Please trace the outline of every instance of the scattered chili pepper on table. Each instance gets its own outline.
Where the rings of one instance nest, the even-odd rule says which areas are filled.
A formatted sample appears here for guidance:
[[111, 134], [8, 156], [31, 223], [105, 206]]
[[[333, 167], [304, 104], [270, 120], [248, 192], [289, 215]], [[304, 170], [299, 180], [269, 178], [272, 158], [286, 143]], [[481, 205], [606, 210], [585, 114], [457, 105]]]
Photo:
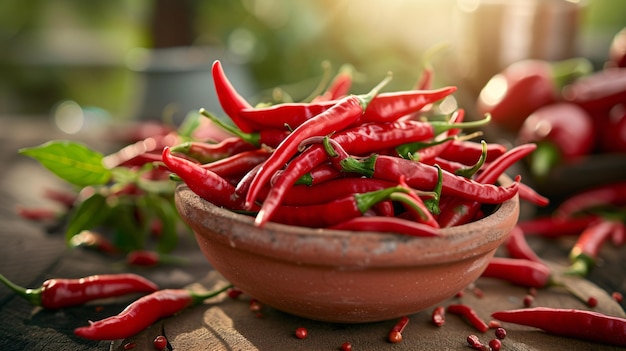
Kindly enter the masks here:
[[545, 287], [552, 283], [552, 272], [549, 267], [542, 263], [525, 259], [501, 257], [493, 257], [489, 262], [486, 268], [481, 275], [481, 277], [495, 278], [510, 282], [519, 285], [529, 287], [540, 288]]
[[49, 309], [57, 309], [67, 307], [80, 305], [94, 300], [125, 295], [133, 293], [151, 293], [157, 290], [159, 286], [145, 278], [135, 274], [127, 273], [123, 274], [110, 274], [96, 275], [75, 279], [50, 279], [45, 281], [40, 288], [32, 289], [28, 289], [15, 285], [0, 273], [0, 281], [20, 296], [24, 298], [34, 305]]
[[476, 311], [469, 306], [465, 304], [451, 304], [446, 307], [446, 312], [457, 315], [461, 316], [467, 320], [471, 325], [479, 331], [483, 333], [489, 330], [488, 324], [481, 319], [476, 312]]
[[161, 318], [167, 317], [193, 305], [199, 304], [208, 299], [214, 297], [231, 288], [233, 286], [230, 285], [207, 293], [198, 293], [183, 289], [166, 289], [157, 291], [142, 297], [128, 305], [124, 310], [117, 315], [94, 322], [90, 322], [89, 326], [80, 327], [75, 329], [74, 333], [78, 336], [88, 339], [95, 340], [112, 340], [123, 339], [135, 335], [149, 326]]
[[606, 344], [618, 346], [626, 346], [626, 319], [607, 315], [598, 312], [575, 309], [562, 309], [541, 307], [514, 310], [500, 311], [492, 313], [492, 317], [505, 322], [523, 325], [538, 328], [543, 330], [550, 334], [561, 336], [586, 340]]

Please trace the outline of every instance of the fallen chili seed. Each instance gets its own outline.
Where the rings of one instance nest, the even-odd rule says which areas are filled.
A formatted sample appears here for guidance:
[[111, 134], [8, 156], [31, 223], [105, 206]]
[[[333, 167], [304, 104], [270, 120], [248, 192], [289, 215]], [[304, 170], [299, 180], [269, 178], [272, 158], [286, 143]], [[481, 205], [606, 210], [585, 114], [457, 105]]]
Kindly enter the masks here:
[[134, 343], [130, 342], [123, 345], [124, 350], [129, 350], [135, 348], [136, 344]]
[[165, 336], [161, 335], [160, 335], [156, 337], [153, 342], [154, 348], [158, 350], [162, 350], [166, 348], [168, 342]]
[[531, 307], [534, 301], [534, 297], [531, 295], [526, 295], [523, 299], [523, 305], [526, 307]]
[[307, 329], [303, 327], [300, 327], [295, 330], [295, 336], [299, 339], [304, 339], [308, 337], [308, 333]]
[[621, 303], [623, 300], [623, 295], [619, 292], [613, 292], [611, 295], [614, 300], [619, 303]]
[[505, 328], [499, 327], [495, 329], [495, 335], [497, 339], [501, 339], [501, 340], [505, 338], [507, 333]]
[[587, 305], [592, 308], [596, 307], [598, 304], [598, 299], [596, 297], [590, 296], [587, 301]]
[[341, 351], [352, 351], [352, 344], [348, 342], [345, 342], [341, 345], [340, 350]]
[[499, 339], [493, 339], [489, 341], [489, 344], [488, 344], [492, 351], [498, 351], [501, 349], [502, 343]]
[[240, 290], [236, 288], [232, 288], [227, 291], [228, 296], [232, 299], [235, 299], [239, 297], [243, 292]]

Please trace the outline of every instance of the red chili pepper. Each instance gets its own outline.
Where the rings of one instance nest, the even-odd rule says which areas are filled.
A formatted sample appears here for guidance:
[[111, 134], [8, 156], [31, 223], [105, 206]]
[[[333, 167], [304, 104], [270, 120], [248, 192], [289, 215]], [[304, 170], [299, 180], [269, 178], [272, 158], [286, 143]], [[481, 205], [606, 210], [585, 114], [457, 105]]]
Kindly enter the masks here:
[[514, 284], [529, 287], [540, 288], [545, 287], [552, 283], [552, 273], [550, 268], [546, 265], [542, 263], [524, 259], [500, 257], [493, 257], [480, 277], [493, 278], [510, 282]]
[[626, 204], [626, 181], [600, 185], [589, 189], [585, 189], [565, 199], [557, 208], [554, 212], [555, 218], [569, 218], [586, 211], [591, 210], [597, 207], [616, 206], [621, 206]]
[[536, 110], [558, 101], [561, 88], [568, 82], [580, 76], [591, 72], [592, 66], [588, 60], [578, 58], [557, 62], [530, 59], [516, 62], [508, 66], [489, 80], [480, 93], [477, 103], [477, 108], [480, 114], [491, 113], [494, 123], [513, 132], [517, 131], [527, 117]]
[[613, 220], [604, 219], [600, 219], [585, 228], [570, 251], [569, 258], [572, 263], [567, 273], [582, 276], [586, 276], [594, 265], [599, 255], [600, 250], [606, 241], [610, 239], [615, 230], [619, 230], [621, 223]]
[[594, 112], [607, 112], [616, 105], [626, 101], [626, 68], [607, 68], [578, 79], [563, 89], [563, 96], [564, 100], [577, 105], [583, 108], [590, 113], [595, 114]]
[[[365, 159], [359, 160], [350, 156], [342, 162], [343, 172], [355, 172], [371, 178], [393, 181], [404, 175], [409, 186], [416, 189], [430, 191], [437, 185], [439, 172], [437, 168], [423, 163], [394, 157], [375, 154]], [[484, 203], [499, 204], [511, 198], [517, 194], [517, 181], [507, 187], [503, 187], [481, 183], [443, 171], [442, 195], [457, 196]]]
[[571, 309], [561, 309], [542, 307], [528, 308], [494, 312], [491, 317], [505, 322], [518, 324], [537, 328], [541, 329], [550, 334], [618, 346], [626, 346], [626, 319], [607, 315], [597, 312], [585, 310]]
[[559, 218], [551, 215], [549, 216], [541, 216], [526, 220], [519, 221], [517, 225], [527, 235], [537, 235], [550, 238], [553, 238], [570, 235], [577, 235], [587, 227], [591, 223], [596, 221], [597, 217], [592, 215], [569, 218]]
[[201, 167], [200, 165], [186, 159], [172, 155], [170, 148], [165, 147], [163, 151], [162, 158], [167, 167], [185, 182], [193, 192], [202, 198], [219, 206], [231, 209], [240, 209], [242, 205], [241, 199], [235, 194], [235, 187], [223, 178], [212, 172]]
[[40, 288], [32, 289], [26, 289], [16, 285], [0, 274], [0, 281], [16, 293], [34, 305], [43, 307], [47, 309], [57, 309], [67, 307], [80, 305], [98, 299], [121, 296], [132, 293], [150, 293], [156, 291], [158, 288], [156, 284], [142, 277], [135, 274], [111, 274], [95, 275], [77, 279], [50, 279], [45, 281]]
[[[434, 90], [418, 90], [384, 93], [377, 94], [369, 104], [359, 121], [363, 123], [370, 122], [393, 122], [406, 115], [420, 110], [427, 105], [442, 99], [456, 91], [456, 87], [446, 87]], [[263, 108], [244, 109], [239, 113], [242, 117], [268, 128], [282, 128], [286, 125], [294, 129], [337, 104], [338, 100], [331, 100], [314, 103], [286, 103]]]
[[[272, 221], [279, 223], [310, 227], [327, 227], [335, 225], [353, 218], [362, 216], [377, 203], [389, 199], [392, 194], [399, 192], [408, 192], [409, 190], [403, 187], [398, 186], [364, 193], [353, 194], [339, 198], [328, 203], [303, 206], [287, 206], [283, 205], [278, 207], [275, 212]], [[407, 201], [405, 198], [400, 200]]]
[[211, 171], [224, 178], [234, 176], [239, 176], [249, 171], [256, 166], [266, 161], [271, 152], [264, 148], [259, 149], [244, 151], [238, 153], [220, 160], [202, 165], [203, 168]]
[[534, 251], [527, 242], [524, 231], [519, 226], [515, 226], [509, 234], [505, 243], [505, 247], [510, 257], [517, 259], [524, 259], [540, 263], [543, 263], [543, 261]]
[[463, 304], [452, 304], [447, 306], [447, 312], [464, 317], [467, 321], [471, 323], [474, 328], [483, 333], [489, 330], [488, 324], [481, 319], [475, 311], [470, 306]]
[[224, 111], [237, 126], [239, 128], [244, 132], [248, 133], [257, 130], [253, 123], [240, 117], [239, 112], [244, 109], [252, 107], [235, 89], [226, 76], [222, 66], [219, 60], [217, 60], [213, 63], [212, 70], [212, 74], [216, 92], [219, 101]]
[[[344, 175], [334, 167], [327, 163], [323, 163], [315, 166], [311, 171], [301, 176], [296, 180], [294, 184], [299, 185], [304, 185], [311, 186], [321, 184], [327, 181], [339, 178]], [[284, 171], [280, 172], [277, 172], [277, 176], [284, 173]]]
[[245, 151], [254, 150], [255, 146], [238, 137], [231, 137], [221, 141], [218, 143], [214, 143], [191, 141], [176, 145], [171, 147], [171, 151], [184, 154], [194, 159], [203, 164], [213, 162]]
[[91, 230], [84, 230], [79, 233], [71, 237], [69, 245], [74, 248], [81, 247], [97, 250], [95, 251], [108, 254], [115, 254], [119, 253], [118, 248], [110, 241], [107, 238], [100, 234]]
[[439, 233], [435, 227], [398, 217], [376, 216], [364, 216], [362, 217], [356, 217], [329, 227], [329, 229], [360, 231], [385, 232], [420, 237], [425, 237], [438, 236]]
[[252, 181], [244, 203], [246, 208], [251, 208], [258, 195], [261, 188], [272, 176], [276, 171], [282, 167], [297, 153], [300, 143], [304, 140], [313, 136], [324, 136], [344, 129], [360, 119], [369, 103], [382, 87], [387, 83], [388, 79], [386, 79], [369, 93], [363, 96], [349, 96], [339, 101], [331, 108], [302, 124], [295, 129], [285, 139], [274, 151], [258, 172]]
[[589, 155], [595, 143], [595, 136], [592, 118], [586, 111], [574, 104], [562, 102], [546, 106], [538, 109], [527, 118], [517, 134], [517, 144], [536, 143], [537, 147], [531, 159], [531, 171], [535, 176], [542, 177], [548, 174], [556, 165], [566, 162], [572, 162], [582, 157]]
[[[470, 165], [474, 164], [482, 157], [483, 151], [482, 143], [455, 139], [446, 147], [442, 149], [439, 155], [442, 158]], [[489, 163], [506, 153], [507, 149], [504, 145], [496, 143], [487, 143], [487, 157], [485, 162]]]
[[90, 322], [89, 326], [76, 328], [74, 332], [77, 336], [92, 340], [115, 340], [128, 338], [147, 328], [156, 321], [160, 319], [174, 314], [190, 306], [202, 303], [205, 300], [216, 296], [232, 287], [230, 284], [229, 286], [207, 293], [201, 294], [182, 289], [164, 289], [142, 297], [128, 305], [120, 314], [113, 316], [94, 322]]
[[519, 196], [521, 200], [527, 201], [537, 206], [542, 207], [548, 206], [550, 202], [549, 198], [542, 195], [528, 185], [520, 182], [518, 188], [519, 192]]
[[312, 101], [313, 103], [323, 101], [330, 101], [340, 99], [346, 96], [349, 92], [352, 85], [354, 66], [347, 64], [341, 67], [339, 71], [330, 84], [324, 93], [319, 96], [315, 97]]
[[159, 161], [158, 157], [161, 150], [165, 147], [175, 145], [181, 142], [180, 134], [173, 132], [163, 135], [154, 135], [138, 141], [132, 144], [128, 145], [117, 151], [104, 157], [102, 161], [103, 165], [110, 169], [121, 166], [130, 167], [137, 166], [141, 166], [149, 162]]

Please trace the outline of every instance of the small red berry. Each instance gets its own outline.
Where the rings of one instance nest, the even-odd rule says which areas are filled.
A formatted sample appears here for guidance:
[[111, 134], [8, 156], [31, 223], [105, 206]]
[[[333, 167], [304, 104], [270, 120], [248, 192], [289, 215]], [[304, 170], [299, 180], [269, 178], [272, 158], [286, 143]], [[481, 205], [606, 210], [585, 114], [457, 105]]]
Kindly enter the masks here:
[[154, 348], [158, 350], [162, 350], [166, 348], [167, 346], [167, 340], [164, 335], [160, 335], [156, 337], [153, 342]]
[[621, 303], [623, 300], [623, 296], [619, 291], [618, 293], [617, 291], [612, 293], [612, 297], [616, 302]]
[[501, 340], [505, 338], [507, 333], [505, 328], [500, 327], [495, 330], [495, 334], [496, 338]]
[[340, 350], [341, 351], [352, 351], [352, 347], [351, 343], [347, 342], [345, 342], [341, 345]]
[[587, 301], [587, 305], [592, 308], [596, 307], [598, 304], [598, 299], [592, 296], [590, 297], [589, 297]]
[[525, 307], [529, 307], [533, 304], [534, 300], [534, 297], [531, 295], [526, 295], [523, 300], [523, 303]]
[[262, 309], [262, 305], [258, 300], [254, 299], [252, 299], [251, 301], [250, 299], [249, 309], [254, 312], [258, 312]]
[[498, 351], [501, 349], [502, 343], [500, 340], [501, 339], [491, 339], [489, 343], [489, 347], [494, 351]]
[[471, 347], [474, 349], [479, 350], [482, 348], [482, 344], [479, 339], [478, 336], [472, 334], [467, 337], [467, 341], [470, 347]]
[[298, 327], [295, 332], [295, 336], [299, 339], [303, 339], [307, 338], [308, 334], [308, 333], [307, 329], [303, 327]]

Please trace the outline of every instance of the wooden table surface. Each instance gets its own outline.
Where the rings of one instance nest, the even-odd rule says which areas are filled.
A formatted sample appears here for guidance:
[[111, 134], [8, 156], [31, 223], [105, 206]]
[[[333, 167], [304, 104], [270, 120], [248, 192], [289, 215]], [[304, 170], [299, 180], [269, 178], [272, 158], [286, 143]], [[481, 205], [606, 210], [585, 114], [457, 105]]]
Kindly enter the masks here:
[[[3, 286], [0, 286], [0, 350], [124, 350], [124, 345], [133, 342], [136, 350], [152, 350], [152, 340], [156, 335], [165, 334], [174, 350], [338, 350], [342, 342], [350, 342], [355, 350], [467, 350], [466, 335], [477, 334], [485, 343], [493, 338], [493, 331], [481, 334], [459, 317], [448, 315], [444, 327], [437, 328], [430, 323], [430, 309], [412, 315], [401, 344], [389, 344], [385, 337], [395, 321], [348, 325], [338, 325], [307, 320], [264, 306], [259, 316], [249, 310], [250, 297], [244, 295], [235, 300], [221, 296], [175, 316], [161, 320], [148, 329], [128, 340], [94, 342], [75, 337], [72, 332], [74, 328], [119, 312], [136, 297], [113, 299], [83, 306], [52, 311], [35, 308]], [[106, 257], [93, 251], [67, 248], [60, 230], [24, 220], [15, 214], [15, 207], [46, 205], [41, 193], [47, 188], [65, 185], [36, 162], [16, 153], [20, 147], [33, 146], [52, 139], [69, 138], [53, 128], [45, 119], [0, 117], [0, 159], [3, 169], [0, 185], [0, 273], [22, 286], [37, 288], [46, 279], [56, 277], [73, 278], [102, 273], [133, 272], [146, 276], [164, 288], [211, 289], [226, 283], [202, 256], [192, 236], [187, 233], [174, 253], [187, 257], [191, 263], [184, 266], [161, 266], [154, 268], [131, 268], [121, 263], [119, 258]], [[626, 261], [623, 257], [626, 249], [607, 245], [602, 252], [603, 261], [586, 280], [577, 280], [572, 283], [581, 293], [596, 296], [600, 302], [594, 310], [624, 317], [624, 303], [618, 304], [609, 296], [612, 291], [626, 292]], [[499, 309], [521, 308], [527, 289], [491, 279], [481, 278], [474, 283], [483, 294], [479, 295], [469, 288], [462, 297], [444, 301], [443, 305], [461, 302], [472, 306], [485, 320], [489, 320], [490, 313]], [[552, 336], [531, 328], [506, 325], [508, 331], [503, 350], [611, 350], [616, 348], [598, 344]], [[560, 267], [565, 263], [567, 253], [573, 242], [571, 238], [548, 241], [532, 237], [529, 242], [541, 256]], [[534, 302], [534, 306], [588, 308], [585, 304], [561, 288], [540, 289]], [[106, 148], [98, 138], [79, 135], [71, 138], [86, 139], [89, 146]], [[295, 328], [303, 326], [309, 330], [309, 337], [303, 341], [294, 337]]]

